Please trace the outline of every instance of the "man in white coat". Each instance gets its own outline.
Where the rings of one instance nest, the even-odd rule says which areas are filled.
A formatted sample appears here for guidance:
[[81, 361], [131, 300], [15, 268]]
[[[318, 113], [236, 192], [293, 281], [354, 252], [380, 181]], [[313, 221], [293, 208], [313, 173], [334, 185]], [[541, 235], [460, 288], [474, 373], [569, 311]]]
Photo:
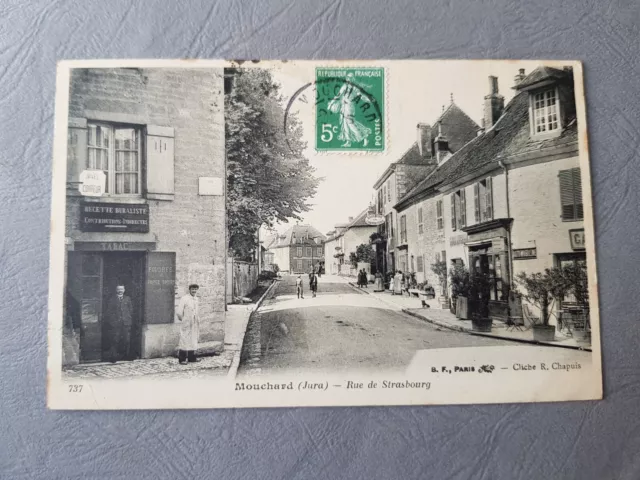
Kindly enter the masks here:
[[198, 344], [199, 330], [199, 322], [198, 299], [196, 296], [199, 287], [196, 283], [189, 285], [189, 293], [183, 296], [180, 300], [177, 310], [177, 319], [181, 322], [178, 358], [180, 364], [186, 364], [190, 362], [199, 362], [200, 360], [196, 358], [196, 352]]

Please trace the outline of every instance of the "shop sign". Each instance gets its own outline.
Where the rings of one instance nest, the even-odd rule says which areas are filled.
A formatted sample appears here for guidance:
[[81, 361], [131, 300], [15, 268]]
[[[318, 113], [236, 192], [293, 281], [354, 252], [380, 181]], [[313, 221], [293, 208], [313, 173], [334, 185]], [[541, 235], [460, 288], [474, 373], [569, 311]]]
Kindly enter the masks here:
[[80, 173], [79, 178], [80, 182], [78, 187], [81, 194], [85, 196], [98, 197], [104, 195], [106, 187], [106, 174], [101, 170], [84, 170]]
[[132, 232], [145, 233], [149, 232], [149, 206], [145, 204], [96, 203], [81, 203], [81, 210], [80, 229], [84, 232]]
[[156, 246], [156, 242], [87, 242], [77, 241], [74, 246], [74, 250], [79, 251], [148, 251], [155, 250]]
[[570, 240], [571, 244], [571, 248], [575, 250], [585, 250], [585, 236], [584, 229], [574, 229], [569, 231]]
[[468, 238], [467, 234], [462, 234], [464, 235], [458, 235], [450, 237], [450, 246], [454, 247], [452, 246], [464, 245]]
[[518, 249], [513, 249], [512, 254], [514, 260], [527, 259], [533, 259], [537, 258], [537, 247], [532, 248]]

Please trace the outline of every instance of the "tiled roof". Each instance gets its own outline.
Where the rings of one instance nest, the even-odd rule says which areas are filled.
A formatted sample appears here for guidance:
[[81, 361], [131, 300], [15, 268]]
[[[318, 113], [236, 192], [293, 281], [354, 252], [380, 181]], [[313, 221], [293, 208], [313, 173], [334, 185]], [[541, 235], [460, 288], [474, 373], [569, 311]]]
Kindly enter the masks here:
[[516, 85], [516, 89], [520, 90], [548, 80], [556, 81], [566, 79], [570, 77], [570, 73], [566, 71], [550, 67], [542, 66], [535, 69], [520, 82]]
[[306, 236], [310, 238], [318, 237], [321, 241], [325, 241], [326, 236], [311, 225], [294, 225], [279, 236], [277, 240], [270, 248], [281, 248], [289, 246], [294, 243], [292, 239], [295, 237]]
[[438, 125], [441, 125], [442, 132], [447, 138], [449, 146], [449, 150], [454, 153], [464, 146], [470, 140], [476, 136], [480, 127], [459, 107], [455, 103], [451, 103], [435, 122], [433, 129], [433, 139], [438, 134]]
[[398, 202], [397, 207], [406, 208], [411, 199], [429, 190], [452, 182], [464, 176], [480, 170], [497, 159], [515, 154], [538, 150], [545, 147], [560, 146], [577, 141], [577, 126], [575, 121], [571, 122], [558, 137], [540, 140], [530, 136], [529, 123], [529, 101], [527, 92], [519, 92], [507, 105], [503, 114], [496, 124], [482, 135], [478, 136], [469, 142], [412, 189]]

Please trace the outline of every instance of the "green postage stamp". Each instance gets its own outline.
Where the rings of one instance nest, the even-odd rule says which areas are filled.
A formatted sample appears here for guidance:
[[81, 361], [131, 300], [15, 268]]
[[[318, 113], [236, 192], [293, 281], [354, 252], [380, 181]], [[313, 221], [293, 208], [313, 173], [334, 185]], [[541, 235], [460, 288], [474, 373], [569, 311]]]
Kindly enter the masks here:
[[384, 67], [364, 67], [362, 68], [316, 68], [316, 151], [350, 152], [359, 151], [381, 152], [385, 150], [385, 76]]

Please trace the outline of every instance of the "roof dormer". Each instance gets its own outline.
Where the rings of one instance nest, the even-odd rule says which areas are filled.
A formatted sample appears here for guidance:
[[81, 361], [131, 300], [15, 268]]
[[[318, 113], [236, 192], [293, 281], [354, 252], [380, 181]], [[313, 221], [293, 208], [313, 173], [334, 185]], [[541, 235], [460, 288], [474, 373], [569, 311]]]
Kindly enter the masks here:
[[573, 75], [570, 66], [562, 70], [543, 66], [536, 69], [522, 79], [524, 73], [521, 69], [519, 74], [516, 78], [517, 83], [514, 88], [519, 91], [528, 92], [529, 100], [529, 114], [530, 134], [533, 139], [540, 139], [551, 138], [561, 135], [563, 130], [575, 117], [575, 101], [573, 87]]

